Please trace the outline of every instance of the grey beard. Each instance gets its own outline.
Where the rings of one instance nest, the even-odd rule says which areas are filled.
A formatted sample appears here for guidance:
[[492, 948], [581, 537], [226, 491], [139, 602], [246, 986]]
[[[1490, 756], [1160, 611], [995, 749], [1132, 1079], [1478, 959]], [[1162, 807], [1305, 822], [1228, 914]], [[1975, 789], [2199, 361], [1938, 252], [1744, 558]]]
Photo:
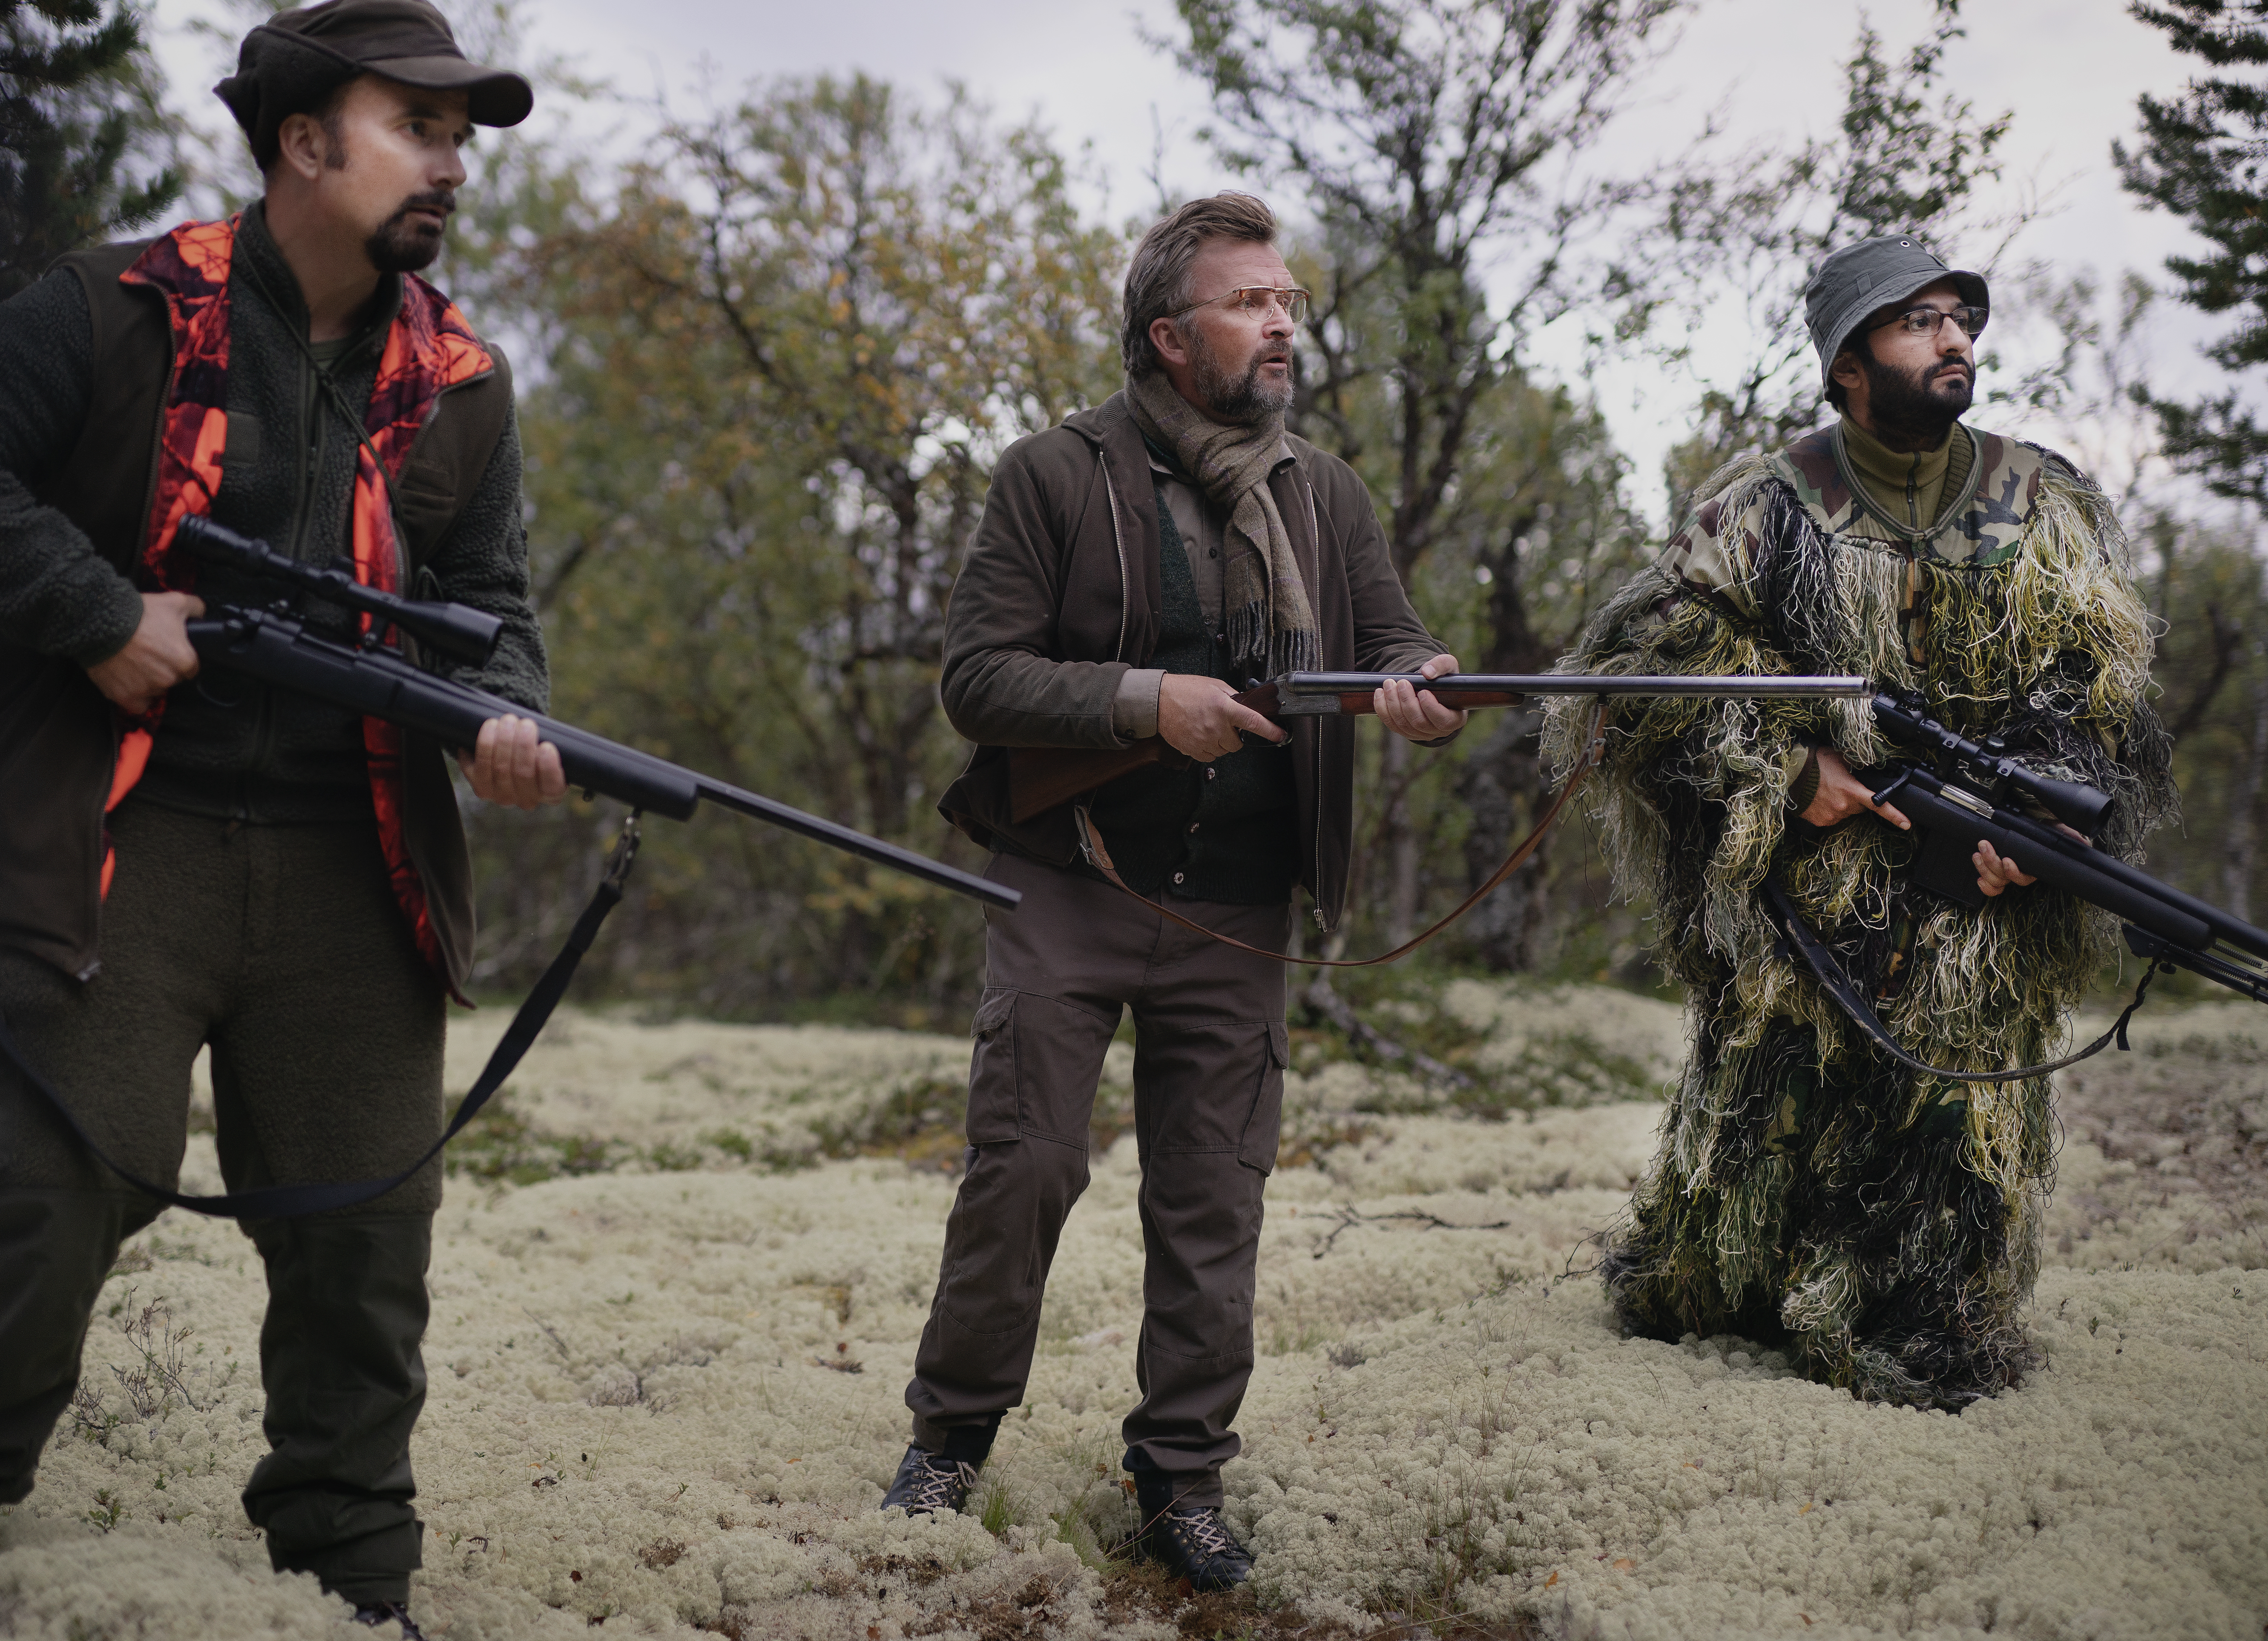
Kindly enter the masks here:
[[1293, 398], [1294, 380], [1289, 374], [1281, 384], [1263, 383], [1257, 373], [1265, 361], [1256, 357], [1240, 377], [1230, 375], [1202, 332], [1192, 326], [1182, 336], [1189, 350], [1194, 382], [1217, 419], [1234, 424], [1253, 425], [1270, 416], [1282, 416]]
[[1932, 451], [1943, 443], [1952, 426], [1970, 406], [1973, 397], [1972, 381], [1965, 376], [1941, 391], [1928, 386], [1928, 377], [1940, 368], [1933, 363], [1924, 373], [1904, 372], [1875, 360], [1870, 353], [1863, 357], [1869, 386], [1868, 409], [1876, 438], [1893, 448]]

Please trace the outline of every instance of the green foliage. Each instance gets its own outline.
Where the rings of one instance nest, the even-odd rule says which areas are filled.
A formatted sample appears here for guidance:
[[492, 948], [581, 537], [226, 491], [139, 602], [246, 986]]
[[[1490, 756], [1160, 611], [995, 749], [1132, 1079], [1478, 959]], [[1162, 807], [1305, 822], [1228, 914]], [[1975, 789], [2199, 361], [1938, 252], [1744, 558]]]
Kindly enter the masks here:
[[172, 135], [158, 108], [158, 79], [144, 46], [141, 12], [121, 0], [0, 0], [0, 299], [35, 279], [55, 256], [152, 222], [180, 196], [183, 178], [173, 160]]
[[[1617, 111], [1631, 75], [1655, 51], [1672, 0], [1620, 0], [1581, 6], [1542, 0], [1501, 5], [1322, 4], [1319, 0], [1180, 0], [1185, 38], [1169, 49], [1212, 93], [1215, 149], [1229, 166], [1295, 190], [1319, 230], [1290, 260], [1319, 298], [1302, 346], [1298, 430], [1350, 462], [1373, 489], [1398, 569], [1427, 623], [1469, 667], [1541, 672], [1580, 626], [1587, 600], [1634, 567], [1640, 534], [1621, 498], [1624, 467], [1594, 410], [1565, 390], [1530, 379], [1524, 354], [1535, 330], [1593, 298], [1599, 274], [1585, 261], [1587, 238], [1641, 190], [1632, 181], [1585, 174], [1579, 165]], [[1486, 717], [1451, 756], [1414, 753], [1403, 741], [1365, 735], [1352, 931], [1364, 943], [1399, 944], [1428, 907], [1444, 910], [1491, 871], [1544, 791], [1530, 714]], [[1487, 901], [1460, 936], [1467, 956], [1498, 969], [1527, 968], [1536, 960], [1550, 866], [1541, 861]]]
[[2029, 213], [1992, 214], [1980, 210], [1980, 188], [2001, 176], [1999, 152], [2013, 116], [1980, 117], [1971, 101], [1946, 89], [1946, 61], [1963, 36], [1957, 0], [1937, 0], [1930, 33], [1900, 58], [1887, 52], [1880, 33], [1864, 24], [1844, 70], [1844, 106], [1836, 133], [1782, 152], [1752, 149], [1714, 161], [1704, 148], [1663, 189], [1653, 228], [1634, 239], [1631, 261], [1653, 267], [1652, 282], [1632, 283], [1625, 298], [1625, 328], [1647, 335], [1668, 364], [1692, 366], [1694, 335], [1705, 325], [1738, 317], [1748, 356], [1730, 376], [1701, 378], [1698, 425], [1693, 438], [1672, 453], [1665, 475], [1673, 514], [1683, 511], [1698, 482], [1732, 456], [1784, 444], [1822, 416], [1821, 373], [1805, 326], [1801, 291], [1814, 267], [1830, 250], [1877, 234], [1911, 232], [1948, 256], [1957, 241], [1969, 265], [1983, 268]]
[[[674, 123], [604, 197], [563, 175], [526, 172], [516, 185], [537, 230], [517, 234], [506, 291], [548, 344], [544, 385], [522, 401], [536, 595], [547, 615], [560, 712], [603, 732], [936, 855], [957, 847], [931, 806], [964, 754], [936, 700], [945, 603], [1001, 449], [1110, 392], [1116, 237], [1081, 218], [1064, 161], [1035, 129], [996, 128], [964, 97], [924, 110], [873, 80], [781, 82], [707, 118]], [[976, 922], [933, 892], [727, 817], [652, 835], [616, 979], [630, 989], [689, 996], [712, 1013], [767, 1010], [828, 991], [935, 997], [959, 994], [975, 960]], [[497, 867], [583, 856], [595, 828], [573, 813], [479, 830]], [[531, 938], [495, 972], [519, 979], [543, 944]], [[505, 889], [498, 920], [540, 922]]]
[[2259, 840], [2268, 820], [2268, 577], [2255, 541], [2240, 531], [2204, 527], [2161, 515], [2143, 533], [2156, 560], [2149, 585], [2154, 613], [2165, 622], [2155, 673], [2161, 691], [2157, 707], [2175, 738], [2174, 775], [2183, 794], [2183, 824], [2162, 829], [2150, 843], [2150, 869], [2255, 923], [2268, 916], [2268, 893], [2262, 893]]
[[[2126, 188], [2180, 217], [2211, 247], [2205, 254], [2169, 257], [2182, 299], [2206, 313], [2235, 315], [2237, 327], [2205, 350], [2209, 358], [2235, 372], [2268, 362], [2268, 4], [2261, 0], [2170, 0], [2165, 4], [2134, 4], [2132, 14], [2162, 31], [2175, 50], [2199, 59], [2211, 72], [2192, 78], [2176, 99], [2139, 98], [2143, 136], [2138, 149], [2114, 144], [2113, 153]], [[2215, 493], [2268, 506], [2268, 431], [2233, 392], [2194, 404], [2154, 400], [2169, 455], [2183, 470], [2203, 475]]]

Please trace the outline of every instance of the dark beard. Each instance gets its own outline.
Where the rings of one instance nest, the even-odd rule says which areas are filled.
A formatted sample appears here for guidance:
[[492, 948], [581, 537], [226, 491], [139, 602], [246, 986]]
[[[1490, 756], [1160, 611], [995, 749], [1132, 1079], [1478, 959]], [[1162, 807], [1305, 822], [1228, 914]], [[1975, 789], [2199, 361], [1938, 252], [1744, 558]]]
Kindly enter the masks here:
[[1869, 352], [1862, 355], [1869, 387], [1867, 408], [1874, 437], [1891, 450], [1909, 451], [1933, 450], [1943, 444], [1952, 426], [1970, 406], [1973, 396], [1973, 375], [1969, 372], [1937, 378], [1943, 361], [1934, 362], [1920, 372], [1906, 372], [1876, 360]]
[[434, 262], [445, 243], [446, 229], [436, 230], [409, 219], [413, 209], [430, 208], [453, 210], [453, 195], [450, 191], [439, 190], [411, 196], [364, 242], [365, 255], [381, 274], [402, 274], [421, 271]]
[[1270, 416], [1281, 416], [1292, 403], [1295, 380], [1289, 376], [1281, 386], [1262, 382], [1258, 373], [1263, 364], [1278, 357], [1292, 358], [1290, 354], [1278, 355], [1265, 350], [1256, 354], [1241, 376], [1232, 376], [1224, 367], [1203, 332], [1192, 325], [1181, 336], [1189, 351], [1194, 383], [1219, 421], [1249, 426]]

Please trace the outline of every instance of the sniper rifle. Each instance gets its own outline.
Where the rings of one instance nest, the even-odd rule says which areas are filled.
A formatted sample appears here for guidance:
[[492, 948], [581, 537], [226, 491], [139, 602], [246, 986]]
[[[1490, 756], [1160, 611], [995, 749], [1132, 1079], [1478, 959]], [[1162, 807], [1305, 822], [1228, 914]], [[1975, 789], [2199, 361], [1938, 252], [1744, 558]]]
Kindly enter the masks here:
[[2043, 776], [2021, 764], [1999, 738], [1971, 741], [1929, 717], [1926, 704], [1915, 694], [1883, 692], [1871, 701], [1873, 720], [1889, 740], [1926, 762], [1896, 761], [1856, 774], [1868, 784], [1874, 804], [1893, 806], [1911, 820], [1919, 840], [1909, 882], [1965, 909], [1980, 911], [1987, 901], [1970, 857], [1982, 842], [2030, 876], [2107, 911], [2120, 921], [2126, 946], [2148, 963], [2133, 1000], [2110, 1030], [2084, 1050], [2047, 1064], [1994, 1072], [1964, 1072], [1927, 1066], [1897, 1046], [1830, 948], [1805, 924], [1781, 885], [1768, 879], [1765, 897], [1791, 954], [1800, 959], [1852, 1021], [1908, 1069], [1953, 1080], [1987, 1083], [2016, 1080], [2060, 1068], [2098, 1052], [2114, 1039], [2125, 1048], [2125, 1029], [2159, 968], [2187, 969], [2254, 1000], [2268, 1004], [2268, 932], [2094, 848], [2088, 840], [2113, 814], [2115, 799], [2096, 787]]

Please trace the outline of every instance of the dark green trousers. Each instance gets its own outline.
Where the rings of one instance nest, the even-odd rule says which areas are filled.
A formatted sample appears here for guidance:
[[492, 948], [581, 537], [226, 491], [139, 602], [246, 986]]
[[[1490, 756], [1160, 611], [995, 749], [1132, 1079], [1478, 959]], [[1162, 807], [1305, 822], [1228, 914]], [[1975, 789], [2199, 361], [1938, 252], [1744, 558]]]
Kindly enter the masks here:
[[[0, 1010], [22, 1050], [66, 1096], [80, 1121], [122, 1165], [156, 1184], [174, 1186], [185, 1148], [192, 1061], [210, 1043], [220, 1161], [229, 1188], [388, 1175], [408, 1166], [441, 1131], [445, 993], [415, 947], [388, 884], [374, 823], [250, 827], [130, 802], [111, 817], [118, 869], [103, 911], [101, 972], [84, 983], [23, 954], [0, 950]], [[332, 1590], [358, 1602], [403, 1599], [421, 1555], [408, 1441], [424, 1398], [425, 1276], [441, 1182], [438, 1162], [372, 1204], [343, 1212], [246, 1225], [265, 1262], [270, 1298], [260, 1342], [269, 1452], [254, 1468], [243, 1499], [279, 1571], [312, 1571]], [[27, 1088], [0, 1070], [0, 1503], [28, 1496], [40, 1453], [76, 1387], [89, 1318], [122, 1240], [153, 1220], [161, 1206], [98, 1164]]]

